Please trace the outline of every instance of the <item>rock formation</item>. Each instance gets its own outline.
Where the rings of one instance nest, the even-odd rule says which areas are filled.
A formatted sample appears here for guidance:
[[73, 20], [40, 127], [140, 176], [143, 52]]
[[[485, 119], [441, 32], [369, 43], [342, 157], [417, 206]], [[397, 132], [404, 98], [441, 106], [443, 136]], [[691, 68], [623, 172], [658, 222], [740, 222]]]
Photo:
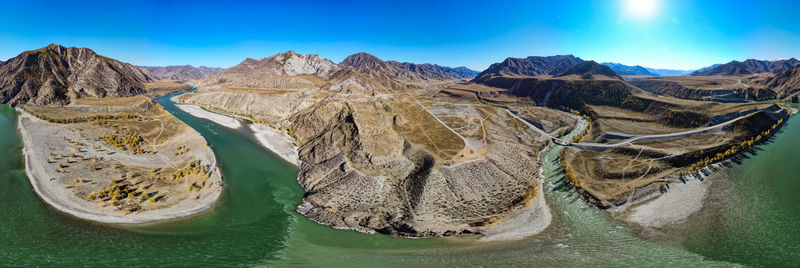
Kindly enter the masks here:
[[130, 96], [144, 93], [144, 82], [153, 82], [153, 77], [132, 65], [99, 55], [90, 49], [86, 48], [65, 47], [52, 44], [43, 48], [25, 52], [0, 65], [0, 103], [7, 103], [13, 105], [28, 103], [40, 105], [66, 105], [76, 98], [85, 97], [119, 97]]
[[331, 61], [314, 54], [298, 54], [292, 51], [284, 52], [267, 58], [257, 59], [248, 58], [241, 63], [218, 73], [209, 75], [201, 80], [194, 82], [195, 86], [209, 88], [288, 88], [292, 89], [305, 88], [318, 88], [323, 82], [341, 68]]

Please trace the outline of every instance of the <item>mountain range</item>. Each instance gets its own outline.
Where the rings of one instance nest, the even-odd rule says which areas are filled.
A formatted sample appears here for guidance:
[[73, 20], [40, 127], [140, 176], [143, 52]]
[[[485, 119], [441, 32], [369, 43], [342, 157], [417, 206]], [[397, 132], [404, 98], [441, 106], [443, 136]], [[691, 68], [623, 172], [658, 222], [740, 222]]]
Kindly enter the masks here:
[[409, 88], [420, 87], [418, 84], [432, 81], [465, 80], [473, 77], [477, 72], [464, 67], [453, 68], [430, 64], [420, 64], [392, 61], [384, 61], [367, 53], [357, 53], [349, 56], [337, 64], [316, 54], [299, 54], [293, 51], [289, 51], [260, 59], [248, 59], [235, 66], [194, 82], [197, 86], [218, 88], [232, 87], [287, 89], [314, 88], [333, 90], [339, 92], [358, 92], [371, 94]]
[[566, 71], [570, 68], [578, 64], [583, 62], [583, 60], [572, 55], [557, 55], [544, 57], [538, 56], [532, 56], [525, 58], [507, 58], [502, 62], [493, 64], [488, 68], [479, 74], [473, 81], [484, 81], [488, 79], [493, 75], [511, 75], [528, 76], [551, 75], [558, 75]]
[[691, 73], [692, 76], [702, 76], [725, 75], [744, 75], [762, 73], [772, 73], [776, 74], [784, 71], [800, 63], [800, 61], [794, 58], [786, 60], [781, 60], [773, 61], [749, 59], [742, 62], [736, 61], [732, 61], [728, 63], [719, 65], [703, 70], [702, 69]]
[[208, 67], [204, 66], [196, 67], [189, 65], [176, 65], [172, 66], [139, 66], [145, 69], [158, 79], [165, 80], [173, 80], [182, 82], [201, 79], [210, 74], [218, 73], [223, 70], [223, 68], [215, 67]]
[[[532, 56], [524, 58], [507, 58], [501, 62], [495, 63], [481, 73], [464, 67], [455, 68], [426, 63], [422, 64], [394, 61], [385, 61], [373, 55], [363, 52], [350, 55], [338, 64], [315, 54], [300, 54], [290, 51], [259, 59], [248, 58], [232, 68], [195, 67], [190, 65], [157, 67], [153, 66], [136, 66], [100, 55], [87, 48], [64, 47], [52, 44], [43, 48], [24, 52], [16, 57], [0, 63], [0, 102], [15, 105], [30, 103], [41, 105], [66, 105], [76, 98], [85, 97], [128, 96], [144, 93], [144, 83], [160, 80], [192, 81], [193, 86], [211, 88], [322, 89], [345, 93], [360, 93], [370, 95], [425, 87], [433, 83], [466, 81], [474, 77], [471, 82], [484, 83], [494, 77], [525, 77], [546, 76], [559, 77], [575, 75], [588, 80], [597, 75], [618, 79], [623, 75], [657, 76], [662, 75], [680, 75], [688, 71], [648, 68], [637, 65], [633, 66], [610, 62], [600, 64], [570, 55], [542, 56]], [[800, 61], [792, 58], [787, 60], [770, 61], [749, 59], [743, 62], [734, 61], [724, 64], [717, 64], [695, 71], [690, 75], [734, 75], [764, 73], [774, 73], [774, 77], [769, 77], [758, 83], [775, 90], [776, 94], [783, 97], [794, 96], [800, 87], [800, 72], [796, 67]]]
[[767, 87], [773, 90], [777, 94], [778, 98], [783, 99], [787, 99], [793, 102], [798, 102], [800, 93], [800, 65], [796, 65], [776, 75], [770, 79], [767, 83]]

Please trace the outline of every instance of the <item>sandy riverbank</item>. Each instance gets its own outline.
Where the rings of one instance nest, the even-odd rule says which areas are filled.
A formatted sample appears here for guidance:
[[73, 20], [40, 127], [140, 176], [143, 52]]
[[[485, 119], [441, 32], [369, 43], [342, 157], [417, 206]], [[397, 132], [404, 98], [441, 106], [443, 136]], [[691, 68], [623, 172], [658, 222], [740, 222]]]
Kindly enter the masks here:
[[[288, 162], [299, 167], [299, 158], [296, 145], [293, 140], [285, 134], [266, 125], [260, 124], [252, 124], [248, 126], [253, 132], [257, 140], [266, 148]], [[196, 105], [188, 104], [176, 104], [176, 107], [196, 117], [207, 119], [220, 125], [233, 129], [237, 129], [243, 126], [241, 122], [235, 117], [230, 116], [206, 110]], [[177, 96], [171, 99], [177, 102]]]
[[208, 111], [200, 107], [195, 105], [181, 104], [176, 104], [176, 107], [196, 117], [200, 118], [207, 119], [220, 125], [233, 129], [237, 129], [242, 127], [242, 123], [235, 118], [229, 117], [221, 114]]
[[[212, 175], [209, 179], [213, 186], [204, 190], [198, 199], [184, 200], [168, 207], [142, 211], [126, 215], [114, 211], [108, 207], [101, 207], [96, 203], [73, 193], [65, 182], [71, 180], [60, 173], [56, 173], [46, 167], [41, 159], [48, 159], [47, 146], [54, 146], [48, 143], [58, 137], [72, 134], [69, 126], [49, 123], [36, 118], [26, 112], [19, 110], [18, 127], [24, 143], [23, 152], [25, 163], [25, 171], [37, 195], [48, 204], [59, 211], [82, 219], [105, 223], [120, 224], [140, 224], [171, 220], [188, 217], [211, 209], [221, 194], [221, 175], [216, 165], [216, 160], [211, 149], [193, 153], [201, 161], [213, 167]], [[134, 159], [130, 161], [139, 163], [158, 162], [163, 164], [163, 160], [154, 156], [141, 156], [142, 159]], [[86, 178], [90, 180], [107, 180], [107, 178]], [[196, 141], [202, 143], [205, 141]]]
[[[640, 198], [636, 201], [631, 202], [622, 206], [610, 209], [611, 213], [620, 213], [620, 215], [627, 215], [622, 218], [630, 222], [638, 224], [644, 227], [655, 228], [661, 228], [667, 225], [680, 223], [684, 221], [691, 215], [697, 212], [702, 208], [712, 182], [710, 176], [704, 176], [702, 171], [690, 178], [684, 183], [680, 182], [676, 182], [669, 184], [669, 190], [663, 193], [657, 191], [654, 193]], [[714, 164], [717, 168], [721, 169], [718, 164]]]

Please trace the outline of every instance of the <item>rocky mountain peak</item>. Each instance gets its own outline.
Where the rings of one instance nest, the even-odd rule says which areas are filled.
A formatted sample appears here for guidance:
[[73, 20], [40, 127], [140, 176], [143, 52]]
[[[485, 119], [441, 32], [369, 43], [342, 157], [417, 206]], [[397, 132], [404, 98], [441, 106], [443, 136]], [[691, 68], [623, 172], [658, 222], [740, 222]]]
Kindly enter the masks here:
[[25, 52], [9, 60], [4, 64], [0, 65], [0, 102], [15, 105], [26, 103], [31, 103], [43, 105], [63, 105], [69, 103], [73, 99], [87, 96], [94, 97], [102, 97], [111, 96], [115, 97], [128, 96], [144, 93], [144, 87], [142, 83], [153, 81], [149, 73], [143, 71], [135, 66], [102, 56], [87, 48], [65, 47], [55, 44], [51, 44], [42, 48]]
[[352, 67], [358, 69], [373, 69], [373, 70], [386, 68], [386, 62], [373, 55], [364, 52], [360, 52], [349, 56], [342, 61], [339, 65], [346, 67]]

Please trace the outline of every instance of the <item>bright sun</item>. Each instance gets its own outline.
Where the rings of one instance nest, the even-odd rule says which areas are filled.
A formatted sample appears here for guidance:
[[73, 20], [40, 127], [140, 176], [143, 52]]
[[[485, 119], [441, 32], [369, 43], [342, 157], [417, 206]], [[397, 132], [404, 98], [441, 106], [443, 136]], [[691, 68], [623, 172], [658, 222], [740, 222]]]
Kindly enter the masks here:
[[657, 0], [625, 0], [627, 9], [630, 13], [636, 16], [641, 17], [650, 17], [654, 13], [657, 6]]

